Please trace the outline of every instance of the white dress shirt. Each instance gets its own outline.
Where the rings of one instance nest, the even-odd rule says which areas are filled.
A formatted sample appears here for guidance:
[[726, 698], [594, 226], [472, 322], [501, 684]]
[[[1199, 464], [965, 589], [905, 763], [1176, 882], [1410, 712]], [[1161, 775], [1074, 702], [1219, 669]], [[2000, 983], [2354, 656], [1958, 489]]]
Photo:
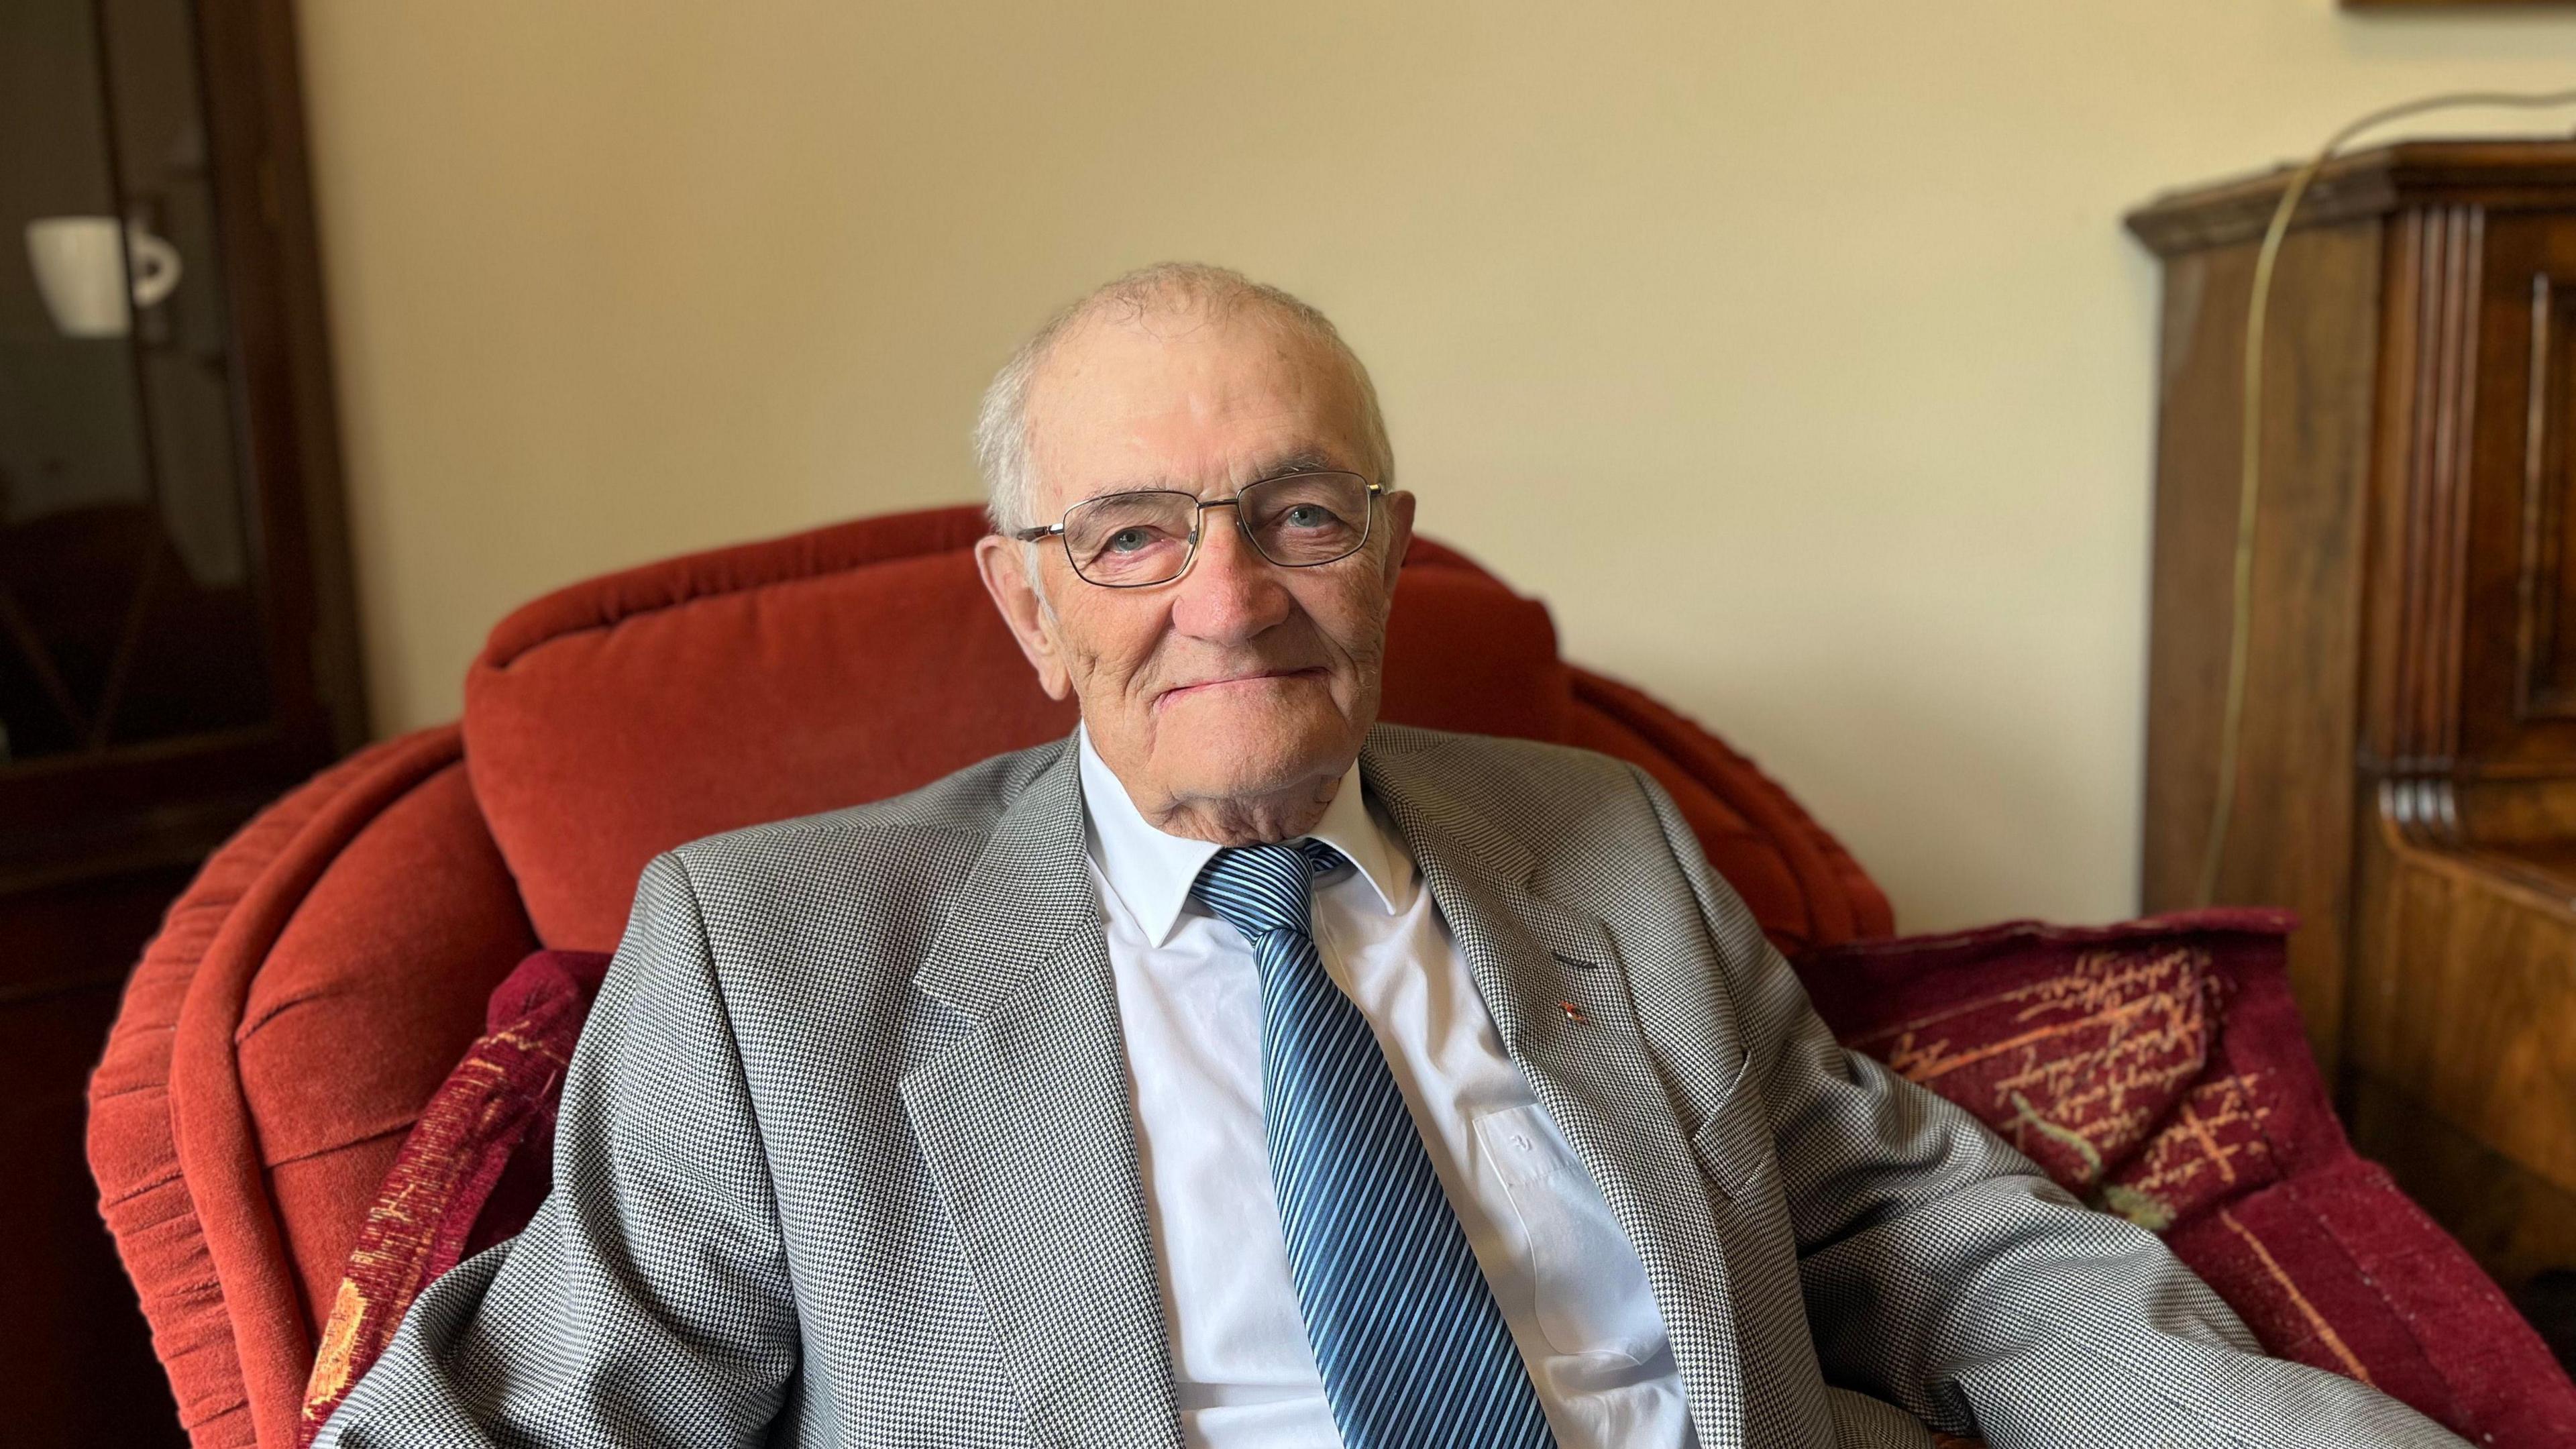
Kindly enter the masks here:
[[[1678, 1449], [1695, 1444], [1670, 1346], [1641, 1264], [1585, 1169], [1509, 1060], [1461, 954], [1402, 842], [1367, 805], [1356, 764], [1313, 833], [1353, 863], [1316, 881], [1313, 932], [1328, 973], [1368, 1018], [1563, 1449]], [[1166, 834], [1147, 823], [1084, 735], [1079, 747], [1089, 860], [1101, 894], [1132, 1082], [1138, 1144], [1187, 1445], [1195, 1449], [1330, 1449], [1341, 1444], [1307, 1340], [1279, 1222], [1264, 1135], [1258, 968], [1245, 939], [1190, 898], [1191, 886], [1217, 846]]]

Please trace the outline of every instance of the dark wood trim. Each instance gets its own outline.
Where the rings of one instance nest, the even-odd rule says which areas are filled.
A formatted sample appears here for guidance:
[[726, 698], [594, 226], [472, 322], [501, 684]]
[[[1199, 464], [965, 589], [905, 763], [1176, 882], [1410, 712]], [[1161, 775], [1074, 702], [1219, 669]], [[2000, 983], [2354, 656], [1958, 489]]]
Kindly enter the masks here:
[[[2576, 141], [2415, 141], [2348, 154], [2328, 163], [2301, 202], [2293, 229], [2341, 223], [2398, 211], [2439, 207], [2478, 207], [2492, 212], [2576, 207]], [[2161, 257], [2260, 239], [2298, 165], [2284, 164], [2268, 171], [2166, 192], [2126, 216], [2128, 229]]]
[[297, 704], [281, 721], [288, 739], [314, 744], [326, 758], [354, 749], [368, 734], [347, 529], [340, 443], [292, 0], [200, 0], [198, 24], [227, 294], [232, 313], [247, 475], [260, 481], [262, 539], [271, 572], [276, 656], [299, 688], [279, 694]]
[[2425, 1209], [2445, 1224], [2498, 1282], [2511, 1285], [2576, 1261], [2576, 1196], [2451, 1126], [2439, 1114], [2366, 1073], [2357, 1073], [2350, 1087], [2348, 1113], [2353, 1142], [2361, 1152], [2388, 1167]]
[[2566, 8], [2576, 0], [2338, 0], [2342, 8], [2360, 10], [2396, 10], [2445, 9], [2517, 10], [2533, 8]]

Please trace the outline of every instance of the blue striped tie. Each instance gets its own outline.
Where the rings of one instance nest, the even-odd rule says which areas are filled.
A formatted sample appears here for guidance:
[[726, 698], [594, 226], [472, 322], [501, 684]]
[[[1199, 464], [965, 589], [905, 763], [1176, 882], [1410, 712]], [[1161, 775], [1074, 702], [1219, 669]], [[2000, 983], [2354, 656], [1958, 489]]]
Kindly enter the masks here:
[[1204, 869], [1193, 893], [1240, 932], [1255, 950], [1263, 1001], [1262, 1043], [1267, 1144], [1289, 1259], [1309, 1339], [1345, 1449], [1546, 1449], [1554, 1443], [1527, 1371], [1437, 1177], [1405, 1102], [1364, 1016], [1328, 977], [1311, 932], [1309, 875], [1342, 863], [1330, 846], [1311, 841], [1219, 850]]

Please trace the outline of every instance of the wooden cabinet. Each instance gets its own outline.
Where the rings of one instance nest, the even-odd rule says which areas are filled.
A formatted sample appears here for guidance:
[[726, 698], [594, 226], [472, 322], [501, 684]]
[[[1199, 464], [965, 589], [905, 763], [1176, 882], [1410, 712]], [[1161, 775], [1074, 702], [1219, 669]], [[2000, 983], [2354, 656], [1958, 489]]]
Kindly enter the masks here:
[[366, 736], [290, 0], [0, 0], [0, 740], [0, 1161], [10, 1176], [0, 1199], [0, 1367], [0, 1444], [180, 1445], [186, 1440], [130, 1282], [118, 1264], [83, 1152], [87, 1081], [140, 948], [200, 857], [262, 805]]
[[[2291, 905], [2304, 916], [2291, 950], [2294, 987], [2356, 1138], [2508, 1281], [2576, 1262], [2576, 495], [2576, 143], [2452, 142], [2397, 145], [2339, 160], [2319, 179], [2282, 249], [2267, 324], [2253, 630], [2242, 767], [2219, 900]], [[2278, 173], [2166, 195], [2128, 218], [2163, 266], [2143, 887], [2150, 911], [2191, 905], [2215, 788], [2237, 516], [2246, 310], [2257, 245], [2286, 178]]]

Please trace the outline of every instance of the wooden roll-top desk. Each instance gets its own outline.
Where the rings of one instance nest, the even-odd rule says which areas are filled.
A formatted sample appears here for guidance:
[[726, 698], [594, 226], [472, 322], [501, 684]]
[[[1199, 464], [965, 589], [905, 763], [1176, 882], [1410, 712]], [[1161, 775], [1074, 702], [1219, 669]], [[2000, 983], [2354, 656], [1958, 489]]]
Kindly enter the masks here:
[[[2269, 311], [2250, 669], [2239, 785], [2218, 900], [2294, 906], [2305, 919], [2291, 946], [2293, 985], [2354, 1136], [2508, 1283], [2576, 1260], [2576, 439], [2576, 143], [2448, 142], [2396, 145], [2339, 159], [2318, 178], [2281, 252]], [[2159, 197], [2127, 220], [2163, 265], [2143, 870], [2149, 911], [2192, 905], [2215, 788], [2238, 512], [2245, 322], [2257, 247], [2287, 178], [2283, 172]]]

